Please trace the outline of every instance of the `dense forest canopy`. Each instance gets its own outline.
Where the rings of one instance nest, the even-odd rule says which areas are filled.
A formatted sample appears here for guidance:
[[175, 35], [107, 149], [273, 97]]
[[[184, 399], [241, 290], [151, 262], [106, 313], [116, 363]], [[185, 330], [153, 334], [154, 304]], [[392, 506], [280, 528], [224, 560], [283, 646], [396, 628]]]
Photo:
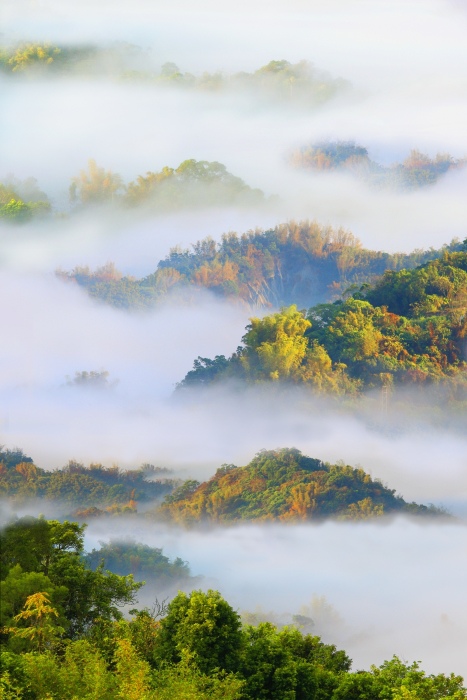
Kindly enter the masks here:
[[446, 251], [459, 251], [464, 245], [455, 241], [439, 250], [432, 249], [392, 254], [363, 248], [359, 240], [348, 230], [321, 225], [315, 221], [291, 221], [268, 230], [257, 229], [240, 235], [234, 232], [224, 233], [219, 243], [208, 237], [193, 244], [191, 250], [175, 246], [159, 264], [154, 272], [141, 279], [122, 275], [111, 262], [94, 271], [84, 265], [67, 272], [61, 270], [57, 273], [62, 279], [74, 282], [87, 290], [91, 297], [120, 308], [149, 308], [169, 294], [188, 299], [204, 288], [222, 298], [241, 301], [253, 307], [278, 307], [290, 304], [306, 307], [319, 303], [333, 301], [366, 283], [375, 282], [385, 271], [411, 268], [441, 256]]
[[390, 514], [401, 513], [417, 515], [434, 515], [444, 513], [434, 508], [405, 502], [403, 498], [377, 480], [373, 479], [361, 469], [356, 469], [346, 465], [332, 465], [305, 456], [297, 449], [282, 448], [277, 450], [261, 451], [245, 468], [227, 464], [220, 468], [210, 480], [202, 483], [187, 481], [166, 497], [158, 512], [173, 522], [190, 525], [208, 523], [219, 523], [226, 524], [243, 521], [267, 522], [276, 521], [287, 523], [322, 520], [331, 517], [346, 521], [368, 520]]
[[364, 389], [400, 383], [408, 385], [445, 382], [453, 396], [465, 403], [466, 379], [465, 342], [467, 331], [467, 252], [445, 252], [441, 257], [410, 270], [388, 271], [373, 285], [364, 284], [347, 299], [312, 307], [307, 312], [298, 310], [294, 305], [264, 318], [252, 318], [239, 347], [229, 359], [218, 355], [214, 360], [199, 357], [179, 387], [202, 386], [225, 379], [234, 379], [249, 383], [279, 381], [310, 386], [314, 391], [333, 394], [355, 394]]
[[396, 189], [411, 190], [436, 183], [442, 176], [448, 172], [465, 168], [467, 164], [467, 158], [456, 159], [448, 153], [438, 153], [434, 159], [416, 149], [412, 149], [406, 159], [402, 162], [386, 167], [370, 159], [367, 149], [351, 141], [323, 141], [301, 147], [293, 152], [290, 158], [291, 163], [296, 167], [321, 172], [338, 171], [350, 174], [377, 188], [387, 187]]
[[[283, 448], [277, 450], [260, 452], [246, 467], [238, 468], [233, 465], [223, 465], [209, 481], [201, 483], [192, 479], [184, 481], [166, 478], [170, 472], [147, 465], [135, 470], [124, 471], [93, 464], [87, 468], [72, 461], [65, 468], [48, 472], [39, 468], [19, 450], [1, 450], [0, 455], [0, 497], [8, 498], [13, 505], [22, 504], [33, 498], [42, 498], [51, 505], [57, 504], [82, 521], [98, 517], [137, 515], [139, 505], [143, 507], [142, 517], [158, 520], [168, 520], [179, 524], [212, 523], [226, 523], [240, 521], [265, 521], [296, 522], [329, 518], [358, 521], [395, 513], [431, 515], [446, 514], [442, 510], [406, 502], [392, 490], [360, 469], [341, 464], [333, 465], [304, 456], [296, 448]], [[159, 553], [131, 543], [114, 543], [91, 553], [86, 561], [93, 568], [103, 559], [110, 570], [119, 574], [155, 575], [158, 563], [167, 568]], [[177, 560], [167, 575], [183, 575], [184, 563]], [[147, 510], [155, 500], [160, 504]]]
[[117, 467], [106, 467], [101, 464], [91, 464], [88, 468], [72, 459], [63, 469], [48, 471], [37, 466], [20, 449], [10, 450], [2, 448], [0, 452], [0, 497], [8, 497], [16, 503], [24, 502], [29, 499], [42, 498], [51, 504], [56, 503], [67, 509], [82, 520], [103, 515], [111, 515], [130, 514], [136, 512], [138, 503], [150, 503], [161, 498], [173, 489], [178, 482], [172, 478], [169, 470], [148, 464], [144, 464], [136, 469], [121, 470]]
[[351, 672], [351, 660], [345, 651], [301, 630], [299, 617], [295, 625], [279, 629], [267, 621], [256, 626], [243, 625], [237, 611], [216, 590], [179, 592], [168, 605], [156, 604], [153, 609], [132, 609], [128, 620], [123, 617], [122, 606], [134, 602], [136, 593], [143, 584], [134, 582], [132, 576], [122, 576], [104, 570], [102, 565], [93, 571], [82, 556], [84, 527], [74, 522], [61, 522], [27, 517], [10, 523], [0, 532], [2, 567], [0, 617], [0, 690], [4, 700], [91, 699], [111, 700], [115, 697], [154, 700], [189, 698], [193, 700], [286, 700], [342, 700], [350, 698], [409, 698], [431, 700], [450, 698], [457, 700], [467, 697], [462, 677], [451, 674], [427, 675], [416, 662], [409, 664], [396, 657], [368, 671]]

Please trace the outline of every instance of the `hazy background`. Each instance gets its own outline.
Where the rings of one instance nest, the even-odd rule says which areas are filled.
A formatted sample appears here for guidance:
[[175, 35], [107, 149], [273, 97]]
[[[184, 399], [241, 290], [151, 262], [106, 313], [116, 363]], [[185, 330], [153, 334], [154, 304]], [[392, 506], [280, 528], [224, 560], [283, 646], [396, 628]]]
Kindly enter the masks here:
[[[290, 171], [286, 157], [295, 146], [318, 139], [354, 139], [368, 147], [372, 158], [387, 165], [404, 158], [413, 147], [432, 155], [448, 151], [458, 158], [467, 155], [467, 79], [465, 75], [467, 16], [463, 3], [431, 1], [399, 2], [361, 0], [329, 2], [253, 3], [201, 3], [172, 2], [83, 2], [35, 0], [5, 0], [0, 11], [4, 41], [30, 39], [54, 42], [96, 42], [107, 46], [116, 40], [134, 43], [143, 49], [143, 66], [156, 69], [169, 60], [190, 72], [255, 70], [273, 59], [308, 60], [323, 70], [352, 81], [354, 92], [317, 110], [266, 105], [237, 96], [162, 89], [155, 86], [79, 79], [2, 81], [3, 104], [0, 116], [1, 176], [13, 171], [17, 177], [35, 176], [52, 197], [59, 210], [66, 207], [69, 181], [93, 157], [104, 167], [120, 172], [125, 180], [191, 158], [222, 161], [230, 171], [269, 194], [279, 194], [283, 203], [270, 207], [270, 217], [251, 212], [247, 229], [301, 215], [350, 227], [368, 246], [390, 250], [437, 246], [465, 233], [467, 173], [452, 173], [436, 186], [412, 194], [376, 193], [339, 175], [318, 176]], [[217, 236], [226, 229], [220, 216]], [[138, 241], [134, 226], [127, 234]]]
[[[265, 106], [241, 96], [160, 90], [154, 86], [77, 78], [0, 79], [0, 176], [36, 177], [59, 211], [68, 210], [68, 184], [90, 158], [128, 179], [191, 158], [222, 161], [232, 173], [281, 200], [255, 209], [175, 213], [169, 216], [123, 215], [108, 211], [0, 230], [0, 314], [3, 336], [0, 358], [0, 439], [8, 447], [19, 446], [43, 468], [61, 467], [71, 458], [129, 467], [146, 461], [176, 468], [181, 475], [208, 478], [224, 461], [245, 465], [259, 449], [294, 445], [310, 456], [359, 465], [410, 500], [448, 505], [458, 516], [465, 516], [467, 500], [467, 440], [459, 429], [465, 418], [452, 415], [438, 428], [426, 424], [422, 414], [397, 423], [400, 406], [391, 406], [387, 418], [380, 413], [378, 397], [368, 399], [367, 409], [351, 413], [316, 401], [297, 391], [284, 396], [259, 389], [242, 393], [234, 388], [184, 400], [172, 398], [173, 387], [190, 369], [194, 358], [234, 352], [252, 311], [203, 296], [195, 307], [169, 301], [152, 312], [130, 314], [93, 303], [82, 290], [55, 279], [54, 269], [114, 261], [125, 274], [148, 275], [173, 244], [187, 245], [206, 235], [272, 226], [289, 218], [307, 217], [350, 228], [368, 247], [393, 251], [440, 245], [466, 233], [466, 172], [451, 173], [433, 187], [411, 193], [377, 192], [340, 175], [319, 176], [291, 170], [286, 157], [297, 145], [318, 139], [354, 139], [369, 148], [371, 158], [386, 164], [405, 158], [413, 146], [433, 156], [447, 150], [455, 157], [467, 156], [467, 16], [463, 2], [344, 0], [337, 2], [196, 2], [145, 2], [4, 0], [0, 8], [1, 42], [27, 40], [108, 44], [117, 40], [138, 44], [155, 70], [168, 60], [191, 72], [254, 70], [273, 59], [305, 60], [353, 82], [354, 93], [316, 110]], [[329, 524], [317, 527], [240, 528], [199, 533], [131, 525], [135, 537], [189, 561], [195, 574], [205, 574], [237, 607], [254, 609], [259, 604], [278, 613], [298, 611], [314, 594], [325, 596], [342, 617], [342, 624], [321, 622], [326, 641], [342, 644], [361, 668], [397, 653], [409, 660], [421, 658], [428, 671], [467, 672], [463, 651], [467, 634], [465, 601], [465, 524], [417, 524], [400, 519], [384, 526]], [[67, 377], [84, 370], [106, 370], [118, 384], [107, 392], [91, 392], [65, 386]], [[108, 536], [107, 525], [94, 524], [89, 530], [89, 546]], [[112, 531], [128, 532], [129, 524], [112, 521]]]

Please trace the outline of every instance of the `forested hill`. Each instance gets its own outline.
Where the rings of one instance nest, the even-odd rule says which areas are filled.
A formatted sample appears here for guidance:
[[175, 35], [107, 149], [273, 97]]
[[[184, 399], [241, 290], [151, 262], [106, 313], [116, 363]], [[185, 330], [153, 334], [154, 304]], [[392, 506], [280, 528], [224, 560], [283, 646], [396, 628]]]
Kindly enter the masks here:
[[[230, 206], [248, 207], [258, 205], [265, 201], [264, 192], [247, 185], [241, 178], [230, 173], [222, 163], [187, 159], [175, 167], [164, 166], [160, 171], [148, 171], [143, 175], [138, 175], [134, 181], [125, 183], [119, 173], [106, 169], [90, 159], [87, 167], [71, 179], [69, 190], [71, 209], [70, 214], [93, 210], [103, 206], [129, 210], [139, 206], [147, 213], [177, 211], [184, 209], [215, 208]], [[35, 177], [22, 181], [10, 176], [0, 182], [0, 223], [23, 224], [33, 219], [54, 213], [48, 196], [39, 189]]]
[[289, 522], [317, 521], [329, 518], [351, 521], [365, 520], [389, 514], [402, 513], [417, 515], [434, 515], [442, 513], [435, 508], [405, 502], [403, 498], [377, 480], [373, 479], [362, 470], [342, 465], [331, 465], [303, 455], [299, 450], [285, 448], [271, 451], [262, 451], [245, 467], [224, 464], [208, 482], [187, 481], [166, 498], [158, 513], [173, 522], [190, 525], [205, 523], [231, 523], [243, 521], [266, 522], [270, 521]]
[[265, 231], [259, 229], [239, 235], [232, 232], [223, 235], [219, 243], [208, 237], [193, 244], [191, 249], [173, 248], [165, 259], [159, 262], [155, 271], [143, 279], [123, 276], [111, 263], [93, 272], [87, 267], [77, 267], [69, 272], [58, 271], [60, 278], [76, 283], [85, 288], [92, 297], [120, 308], [149, 308], [170, 293], [191, 296], [204, 289], [224, 298], [239, 300], [253, 306], [280, 306], [294, 303], [301, 307], [335, 300], [350, 287], [373, 281], [387, 271], [411, 268], [441, 256], [444, 251], [460, 250], [463, 244], [456, 242], [439, 250], [417, 250], [410, 254], [399, 253], [393, 254], [365, 249], [354, 235], [342, 228], [338, 229], [308, 221], [291, 222]]
[[242, 71], [234, 73], [210, 72], [206, 71], [197, 75], [182, 69], [173, 62], [167, 62], [156, 68], [149, 51], [125, 42], [114, 42], [108, 46], [86, 45], [66, 45], [56, 46], [46, 43], [25, 42], [16, 45], [0, 46], [0, 73], [16, 80], [60, 76], [85, 76], [92, 79], [104, 76], [126, 82], [143, 82], [147, 87], [168, 88], [213, 94], [232, 93], [247, 93], [251, 99], [296, 106], [315, 108], [352, 89], [350, 82], [341, 78], [335, 78], [308, 61], [302, 60], [294, 64], [284, 59], [271, 61], [251, 72]]
[[293, 152], [290, 159], [292, 165], [317, 172], [337, 171], [352, 175], [372, 186], [378, 188], [389, 188], [405, 190], [411, 190], [435, 183], [448, 172], [462, 169], [467, 166], [467, 158], [456, 159], [448, 153], [438, 153], [433, 159], [416, 149], [412, 149], [404, 161], [385, 166], [371, 159], [366, 148], [351, 141], [324, 141], [304, 146]]
[[295, 305], [263, 318], [252, 318], [242, 339], [243, 343], [229, 358], [218, 356], [213, 359], [198, 357], [179, 387], [204, 386], [221, 380], [232, 379], [247, 383], [278, 381], [307, 386], [318, 392], [333, 394], [356, 394], [365, 389], [398, 383], [411, 386], [431, 384], [442, 386], [452, 400], [465, 408], [467, 400], [466, 346], [467, 324], [467, 252], [444, 253], [442, 257], [412, 270], [387, 271], [374, 286], [362, 285], [348, 300], [314, 306], [307, 312], [299, 311]]
[[139, 503], [152, 502], [161, 498], [173, 489], [178, 481], [171, 478], [171, 471], [146, 464], [136, 469], [122, 470], [117, 467], [106, 467], [101, 464], [91, 464], [88, 468], [72, 459], [63, 469], [47, 471], [35, 465], [31, 457], [26, 456], [20, 449], [11, 450], [0, 447], [0, 497], [8, 498], [14, 503], [21, 503], [38, 498], [44, 499], [51, 504], [55, 503], [68, 512], [81, 519], [87, 519], [98, 516], [128, 514], [135, 513]]

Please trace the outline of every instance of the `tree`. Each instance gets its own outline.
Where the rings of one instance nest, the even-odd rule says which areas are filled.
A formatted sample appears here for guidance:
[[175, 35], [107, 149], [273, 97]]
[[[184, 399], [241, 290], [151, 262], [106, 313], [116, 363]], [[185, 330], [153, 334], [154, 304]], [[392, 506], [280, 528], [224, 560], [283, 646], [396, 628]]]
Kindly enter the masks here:
[[[56, 625], [67, 628], [67, 621], [64, 615], [64, 602], [69, 591], [65, 586], [54, 584], [44, 573], [34, 571], [24, 572], [18, 563], [10, 569], [7, 575], [0, 583], [0, 625], [6, 634], [11, 632], [13, 627], [18, 627], [18, 622], [25, 617], [18, 617], [24, 609], [26, 602], [38, 593], [47, 597], [59, 615]], [[8, 647], [16, 651], [24, 649], [27, 645], [22, 639], [22, 635], [13, 634], [8, 641]]]
[[295, 305], [286, 308], [282, 308], [280, 312], [263, 318], [252, 318], [243, 339], [245, 347], [240, 356], [241, 362], [247, 373], [253, 380], [266, 379], [296, 379], [298, 370], [306, 355], [309, 340], [303, 336], [305, 332], [311, 325], [310, 321], [305, 318], [303, 312], [297, 310]]
[[79, 175], [73, 178], [70, 187], [70, 199], [73, 203], [78, 201], [82, 204], [92, 204], [113, 201], [118, 193], [124, 189], [123, 182], [121, 176], [109, 170], [107, 171], [96, 164], [95, 160], [91, 159], [88, 162], [88, 172], [82, 170]]
[[[27, 597], [23, 610], [19, 614], [14, 617], [15, 626], [3, 630], [16, 636], [16, 637], [29, 640], [32, 646], [40, 653], [52, 642], [60, 635], [65, 632], [64, 628], [54, 622], [53, 617], [58, 618], [59, 614], [55, 608], [50, 604], [51, 602], [47, 594], [43, 592], [38, 592]], [[21, 627], [22, 622], [25, 626]]]
[[31, 209], [28, 204], [19, 199], [12, 198], [9, 202], [0, 206], [0, 217], [11, 221], [20, 223], [29, 220], [32, 215]]
[[[95, 618], [114, 619], [121, 618], [120, 606], [134, 602], [136, 591], [144, 584], [134, 582], [132, 575], [119, 576], [110, 572], [104, 572], [103, 567], [98, 567], [96, 571], [89, 569], [81, 558], [85, 526], [72, 522], [48, 521], [42, 518], [25, 517], [7, 526], [0, 534], [0, 545], [2, 564], [7, 572], [19, 565], [19, 574], [43, 575], [52, 586], [52, 591], [58, 586], [63, 594], [61, 601], [63, 612], [68, 621], [67, 636], [74, 637], [84, 633]], [[28, 590], [27, 595], [50, 589], [42, 587], [34, 591]]]
[[242, 639], [240, 616], [221, 596], [219, 592], [212, 590], [205, 592], [197, 590], [188, 595], [180, 591], [169, 605], [167, 616], [162, 619], [157, 652], [159, 659], [178, 664], [182, 659], [193, 661], [202, 673], [211, 673], [215, 668], [227, 671], [236, 670]]

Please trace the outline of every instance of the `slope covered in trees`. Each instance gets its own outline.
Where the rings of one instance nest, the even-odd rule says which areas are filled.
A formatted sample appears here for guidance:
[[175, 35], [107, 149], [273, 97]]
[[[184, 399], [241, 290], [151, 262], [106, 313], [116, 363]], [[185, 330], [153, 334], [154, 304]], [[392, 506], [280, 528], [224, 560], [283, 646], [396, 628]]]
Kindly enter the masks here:
[[[144, 516], [186, 524], [209, 522], [225, 523], [243, 520], [293, 522], [331, 518], [343, 520], [362, 520], [398, 512], [413, 514], [441, 514], [436, 508], [407, 503], [392, 490], [374, 480], [362, 470], [343, 465], [332, 465], [304, 456], [295, 447], [270, 451], [261, 451], [246, 467], [238, 468], [233, 465], [223, 465], [209, 481], [202, 483], [191, 479], [186, 481], [167, 479], [168, 470], [158, 470], [150, 465], [144, 465], [140, 469], [123, 471], [98, 465], [87, 467], [71, 461], [66, 468], [48, 472], [35, 466], [20, 450], [1, 450], [0, 455], [0, 497], [6, 498], [14, 505], [27, 503], [28, 499], [39, 498], [51, 504], [57, 504], [82, 521], [104, 516], [126, 516], [138, 513], [138, 506], [165, 500]], [[94, 569], [103, 559], [107, 569], [119, 574], [133, 574], [141, 579], [161, 575], [171, 578], [180, 578], [190, 573], [180, 559], [170, 565], [160, 551], [130, 542], [114, 542], [87, 555], [86, 563]]]
[[438, 153], [434, 159], [416, 149], [412, 149], [408, 157], [402, 162], [386, 167], [370, 159], [367, 149], [351, 141], [324, 141], [301, 147], [292, 153], [290, 160], [295, 167], [313, 170], [319, 172], [338, 171], [350, 174], [377, 188], [386, 187], [398, 189], [414, 189], [436, 183], [440, 177], [450, 171], [462, 169], [467, 166], [467, 158], [455, 159], [448, 153]]
[[107, 47], [92, 45], [56, 46], [46, 43], [25, 42], [18, 45], [0, 47], [0, 72], [11, 77], [82, 76], [94, 77], [103, 75], [128, 82], [142, 82], [149, 86], [196, 91], [203, 93], [247, 93], [251, 99], [308, 107], [316, 107], [338, 96], [351, 90], [351, 83], [341, 78], [336, 78], [305, 60], [294, 63], [284, 60], [273, 60], [252, 72], [245, 71], [228, 74], [217, 71], [213, 73], [206, 71], [198, 75], [182, 70], [173, 62], [166, 62], [160, 68], [155, 68], [149, 52], [127, 42], [115, 42]]
[[170, 584], [176, 584], [180, 586], [181, 582], [190, 580], [190, 569], [188, 563], [177, 557], [173, 562], [163, 554], [162, 549], [131, 541], [112, 541], [108, 543], [101, 543], [100, 549], [95, 549], [84, 555], [84, 561], [92, 570], [96, 570], [101, 566], [105, 569], [121, 576], [132, 574], [136, 581], [143, 581], [149, 584], [156, 585], [161, 588]]
[[317, 700], [342, 700], [350, 698], [409, 698], [431, 700], [467, 697], [462, 677], [451, 674], [427, 675], [417, 663], [404, 663], [397, 657], [367, 671], [351, 672], [351, 660], [345, 652], [294, 626], [278, 629], [270, 623], [242, 626], [239, 614], [216, 590], [194, 590], [189, 594], [179, 592], [167, 607], [160, 606], [157, 614], [146, 609], [132, 610], [130, 619], [124, 619], [121, 605], [131, 602], [141, 584], [134, 583], [132, 578], [87, 568], [80, 555], [83, 549], [83, 527], [75, 523], [26, 518], [7, 525], [2, 532], [2, 567], [0, 619], [0, 693], [5, 700], [57, 700], [126, 698], [132, 700], [168, 700], [172, 698], [189, 698], [193, 700]]
[[179, 387], [202, 386], [224, 379], [234, 379], [249, 383], [274, 380], [310, 386], [315, 391], [333, 394], [357, 393], [364, 389], [397, 383], [407, 384], [436, 384], [443, 380], [447, 391], [460, 401], [465, 401], [466, 387], [465, 339], [467, 332], [467, 252], [445, 252], [441, 257], [412, 270], [388, 271], [373, 286], [363, 285], [348, 299], [312, 307], [307, 313], [292, 306], [263, 318], [252, 318], [242, 339], [243, 343], [231, 357], [217, 356], [214, 360], [199, 357]]
[[249, 305], [263, 307], [293, 304], [304, 307], [338, 298], [350, 288], [374, 281], [386, 271], [414, 267], [442, 255], [445, 250], [459, 250], [463, 245], [456, 242], [440, 250], [417, 250], [410, 254], [397, 253], [393, 254], [363, 248], [359, 240], [348, 231], [307, 221], [296, 222], [292, 221], [269, 230], [255, 230], [241, 235], [231, 232], [223, 235], [219, 244], [209, 237], [195, 243], [191, 249], [173, 248], [165, 259], [159, 262], [156, 271], [141, 279], [124, 276], [110, 263], [94, 271], [86, 267], [77, 267], [69, 272], [57, 272], [62, 279], [74, 282], [85, 288], [92, 297], [120, 308], [148, 308], [165, 297], [167, 293], [191, 296], [204, 289], [224, 298], [242, 301]]
[[121, 470], [117, 467], [107, 468], [100, 464], [91, 464], [88, 468], [72, 460], [62, 469], [47, 471], [35, 465], [32, 459], [18, 449], [10, 450], [2, 448], [0, 452], [0, 497], [7, 497], [17, 503], [36, 498], [42, 498], [60, 504], [82, 519], [100, 515], [122, 514], [136, 512], [138, 502], [150, 502], [161, 498], [171, 490], [176, 482], [170, 479], [170, 471], [146, 464], [137, 469]]
[[[126, 209], [143, 208], [147, 212], [164, 212], [177, 210], [229, 206], [247, 207], [260, 204], [265, 201], [264, 193], [259, 189], [251, 188], [240, 178], [231, 174], [220, 162], [197, 161], [193, 159], [184, 160], [177, 168], [166, 166], [157, 172], [149, 171], [126, 184], [118, 173], [105, 169], [90, 158], [87, 169], [72, 178], [69, 190], [72, 212], [79, 212], [104, 205], [120, 207]], [[38, 188], [36, 178], [30, 178], [22, 182], [12, 177], [0, 184], [0, 222], [25, 223], [33, 217], [54, 213], [47, 195]]]
[[271, 451], [261, 451], [247, 466], [239, 468], [229, 464], [221, 467], [209, 481], [201, 483], [190, 481], [186, 482], [168, 496], [158, 510], [159, 514], [176, 523], [192, 525], [203, 523], [230, 523], [242, 521], [266, 522], [273, 521], [288, 522], [319, 521], [329, 517], [353, 521], [365, 520], [389, 514], [402, 513], [421, 515], [441, 513], [437, 509], [406, 502], [392, 490], [374, 480], [362, 470], [342, 465], [331, 465], [303, 455], [298, 449], [283, 449]]
[[88, 170], [82, 170], [79, 175], [73, 178], [70, 188], [70, 200], [81, 207], [105, 203], [119, 204], [130, 207], [143, 205], [160, 211], [198, 207], [258, 204], [263, 201], [264, 195], [260, 190], [250, 188], [244, 181], [228, 172], [225, 166], [219, 162], [197, 161], [193, 159], [185, 160], [176, 168], [166, 166], [159, 172], [148, 171], [145, 175], [138, 176], [136, 180], [125, 185], [120, 175], [99, 167], [92, 158], [88, 163]]

